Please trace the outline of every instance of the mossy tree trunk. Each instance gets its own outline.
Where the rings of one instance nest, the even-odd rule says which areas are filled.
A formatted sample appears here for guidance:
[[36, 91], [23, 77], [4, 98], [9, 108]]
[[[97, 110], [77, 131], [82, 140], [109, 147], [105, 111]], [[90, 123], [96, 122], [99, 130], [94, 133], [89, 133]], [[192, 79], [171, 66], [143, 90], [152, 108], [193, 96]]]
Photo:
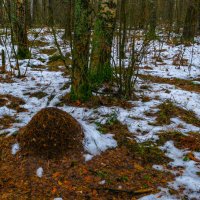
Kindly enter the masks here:
[[30, 58], [30, 53], [28, 45], [27, 29], [26, 12], [27, 5], [28, 1], [26, 0], [17, 0], [17, 36], [18, 50], [17, 55], [19, 59], [23, 59]]
[[96, 16], [94, 31], [92, 47], [91, 68], [91, 77], [93, 81], [94, 82], [98, 85], [105, 81], [109, 81], [111, 79], [112, 75], [111, 62], [110, 64], [111, 58], [111, 53], [113, 38], [116, 20], [117, 2], [117, 0], [99, 0], [98, 5], [97, 18]]
[[91, 96], [91, 91], [89, 82], [88, 67], [89, 58], [90, 36], [91, 33], [90, 28], [90, 20], [89, 1], [81, 0], [75, 0], [74, 22], [74, 27], [73, 44], [72, 55], [73, 59], [72, 64], [72, 81], [71, 94], [70, 96], [72, 100], [76, 100], [85, 101]]

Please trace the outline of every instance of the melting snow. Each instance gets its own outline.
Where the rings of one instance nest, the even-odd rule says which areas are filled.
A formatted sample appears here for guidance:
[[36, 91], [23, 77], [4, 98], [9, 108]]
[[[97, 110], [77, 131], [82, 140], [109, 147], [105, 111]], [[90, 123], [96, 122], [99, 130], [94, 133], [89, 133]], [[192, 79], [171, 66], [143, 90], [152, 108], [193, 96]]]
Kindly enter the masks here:
[[17, 143], [13, 145], [12, 146], [12, 150], [11, 150], [13, 155], [15, 155], [20, 149], [20, 147], [18, 143]]
[[43, 168], [41, 167], [39, 167], [36, 172], [37, 175], [40, 179], [43, 175]]
[[176, 177], [174, 182], [170, 183], [169, 185], [176, 190], [177, 190], [184, 187], [183, 194], [187, 196], [188, 196], [189, 199], [196, 198], [196, 197], [200, 198], [200, 176], [197, 175], [197, 172], [200, 172], [200, 163], [197, 163], [192, 160], [184, 161], [184, 156], [189, 152], [185, 150], [180, 150], [175, 147], [173, 143], [173, 141], [168, 141], [161, 149], [165, 151], [166, 151], [166, 155], [173, 160], [170, 164], [173, 167], [183, 167], [184, 169], [183, 174], [179, 176]]

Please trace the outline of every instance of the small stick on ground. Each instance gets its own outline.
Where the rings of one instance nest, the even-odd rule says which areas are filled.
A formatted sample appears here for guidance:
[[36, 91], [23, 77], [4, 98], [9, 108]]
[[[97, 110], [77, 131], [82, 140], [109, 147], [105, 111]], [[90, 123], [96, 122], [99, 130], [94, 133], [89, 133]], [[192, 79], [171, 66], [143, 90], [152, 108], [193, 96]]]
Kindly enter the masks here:
[[153, 189], [152, 188], [137, 190], [125, 190], [112, 188], [102, 187], [93, 187], [90, 189], [101, 190], [106, 190], [110, 192], [119, 193], [127, 193], [133, 195], [139, 195], [147, 193], [149, 193], [153, 192]]

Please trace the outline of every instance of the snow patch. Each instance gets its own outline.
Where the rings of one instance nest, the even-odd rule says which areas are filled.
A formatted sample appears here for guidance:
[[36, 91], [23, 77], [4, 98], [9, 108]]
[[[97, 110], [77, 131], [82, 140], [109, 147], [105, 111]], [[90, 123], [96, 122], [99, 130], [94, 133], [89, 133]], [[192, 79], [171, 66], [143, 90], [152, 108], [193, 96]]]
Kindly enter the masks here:
[[[200, 177], [196, 174], [200, 172], [200, 164], [192, 160], [184, 161], [184, 156], [186, 156], [188, 152], [187, 150], [183, 150], [177, 149], [174, 145], [173, 141], [169, 141], [165, 143], [165, 144], [161, 149], [166, 152], [166, 156], [167, 156], [173, 160], [170, 164], [174, 169], [174, 173], [178, 175], [177, 176], [173, 182], [169, 183], [169, 186], [176, 190], [179, 190], [180, 188], [184, 189], [180, 195], [181, 196], [185, 195], [186, 196], [190, 199], [194, 198], [199, 199], [200, 197]], [[180, 172], [174, 168], [179, 167], [183, 168], [183, 172], [179, 176]]]
[[84, 154], [84, 157], [86, 162], [92, 160], [92, 159], [94, 156], [90, 154]]
[[11, 151], [14, 156], [20, 149], [19, 143], [15, 143], [17, 144], [12, 145], [12, 150]]
[[43, 172], [44, 172], [42, 167], [39, 167], [36, 172], [37, 176], [40, 178], [42, 178], [43, 174]]
[[[84, 146], [86, 151], [92, 155], [98, 155], [102, 152], [110, 148], [114, 148], [118, 145], [117, 144], [116, 140], [113, 139], [113, 135], [111, 134], [102, 134], [98, 131], [97, 131], [95, 126], [93, 125], [91, 125], [79, 120], [83, 128], [85, 137], [84, 140]], [[88, 159], [88, 156], [87, 157]]]

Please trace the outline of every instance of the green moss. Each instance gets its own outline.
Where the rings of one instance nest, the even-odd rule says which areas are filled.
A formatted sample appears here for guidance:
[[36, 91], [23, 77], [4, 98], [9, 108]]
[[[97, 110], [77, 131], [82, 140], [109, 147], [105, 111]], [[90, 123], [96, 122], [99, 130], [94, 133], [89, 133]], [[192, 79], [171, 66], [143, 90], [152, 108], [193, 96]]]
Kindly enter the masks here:
[[171, 122], [171, 118], [174, 114], [174, 110], [173, 109], [174, 107], [172, 102], [168, 101], [167, 101], [162, 104], [160, 104], [159, 109], [160, 109], [158, 113], [157, 112], [158, 116], [157, 119], [157, 123], [161, 125], [166, 124], [170, 124]]
[[70, 97], [71, 101], [75, 101], [80, 100], [81, 102], [85, 102], [89, 100], [92, 95], [92, 92], [90, 86], [87, 84], [81, 84], [77, 90], [74, 89], [73, 84], [71, 88]]
[[104, 179], [108, 176], [107, 172], [103, 171], [97, 171], [95, 172], [96, 176], [101, 177], [99, 178]]
[[129, 178], [126, 176], [120, 176], [122, 177], [118, 177], [116, 180], [119, 182], [124, 182], [122, 183], [127, 182], [129, 181]]
[[28, 48], [20, 47], [18, 48], [17, 57], [19, 59], [30, 59], [31, 57], [31, 53]]

